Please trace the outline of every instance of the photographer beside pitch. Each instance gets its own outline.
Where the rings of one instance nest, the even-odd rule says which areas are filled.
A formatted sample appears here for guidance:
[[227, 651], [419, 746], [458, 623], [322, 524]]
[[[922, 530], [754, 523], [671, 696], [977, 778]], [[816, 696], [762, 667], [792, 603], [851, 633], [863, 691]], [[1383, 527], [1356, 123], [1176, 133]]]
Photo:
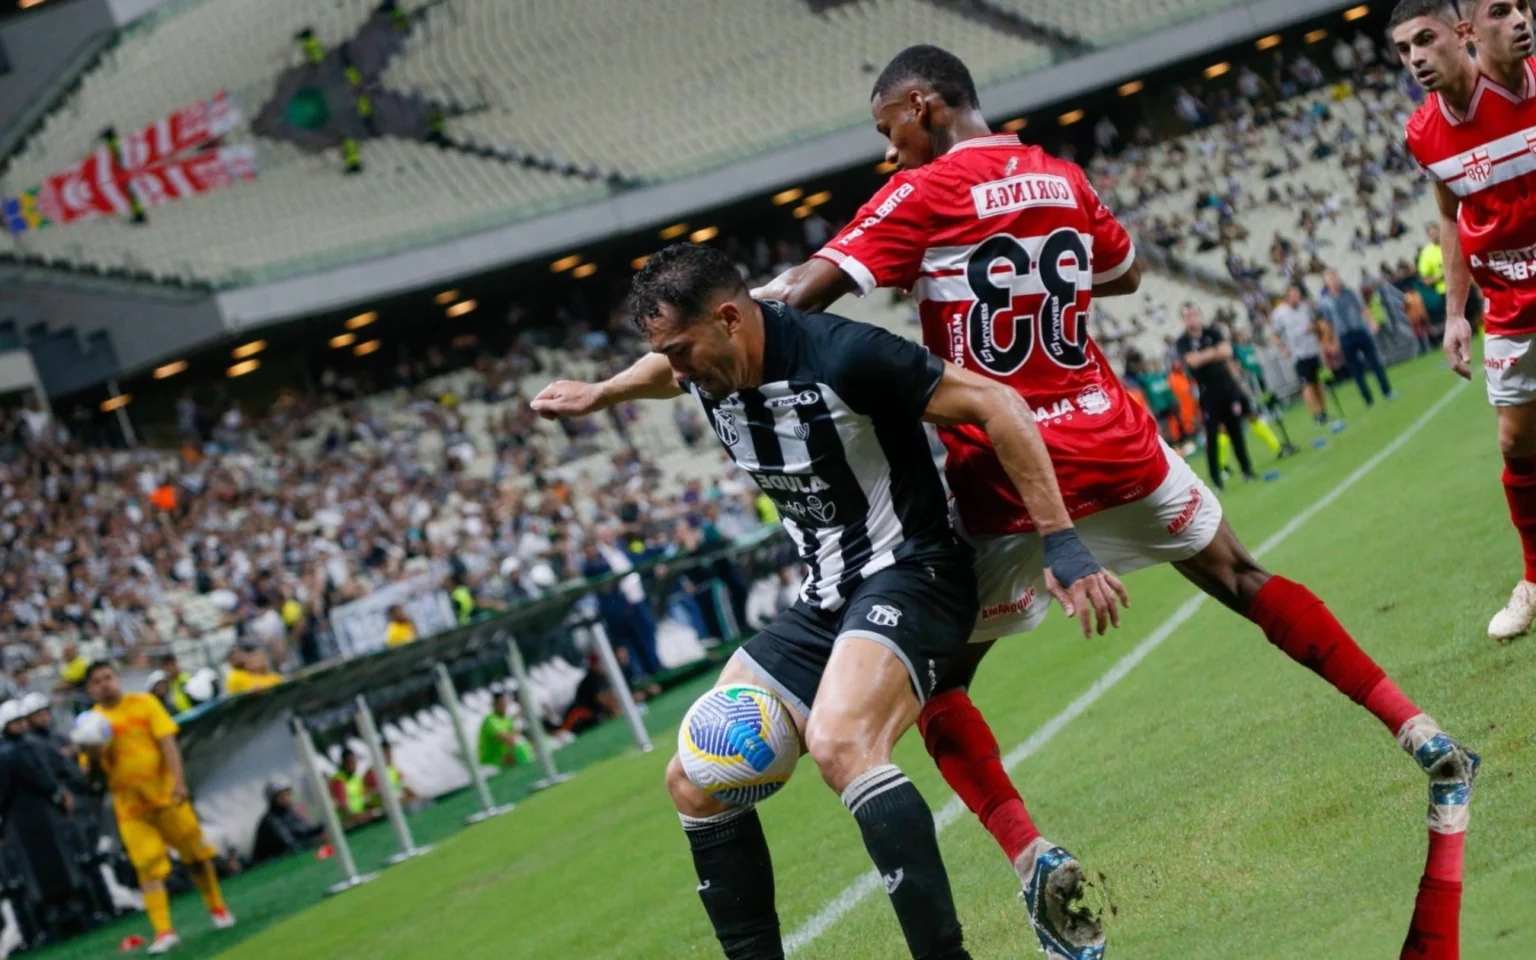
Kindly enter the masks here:
[[[535, 398], [533, 408], [547, 418], [587, 415], [625, 401], [695, 395], [729, 453], [775, 503], [808, 571], [798, 602], [732, 656], [719, 684], [749, 683], [775, 691], [791, 711], [817, 768], [858, 822], [871, 858], [880, 872], [914, 958], [968, 958], [929, 806], [901, 770], [890, 762], [891, 751], [931, 695], [970, 678], [949, 674], [971, 635], [979, 609], [972, 553], [950, 526], [946, 496], [921, 423], [974, 424], [987, 432], [1009, 477], [1042, 527], [1051, 591], [1082, 624], [1116, 622], [1124, 588], [1077, 540], [1031, 412], [1014, 391], [937, 359], [924, 348], [875, 327], [753, 299], [728, 257], [705, 247], [680, 243], [653, 256], [633, 282], [632, 311], [655, 353], [603, 384], [557, 381]], [[754, 808], [729, 807], [693, 785], [674, 756], [666, 780], [692, 847], [703, 902], [728, 960], [775, 960], [784, 957], [768, 846]]]

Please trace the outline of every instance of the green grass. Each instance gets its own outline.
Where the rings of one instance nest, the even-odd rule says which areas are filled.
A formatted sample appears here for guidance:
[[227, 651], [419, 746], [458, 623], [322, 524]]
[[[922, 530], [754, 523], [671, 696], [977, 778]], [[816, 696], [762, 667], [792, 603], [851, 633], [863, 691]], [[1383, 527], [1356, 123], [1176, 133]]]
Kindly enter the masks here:
[[[1270, 647], [1252, 625], [1207, 602], [1187, 624], [1014, 774], [1042, 827], [1101, 874], [1114, 906], [1109, 955], [1137, 960], [1396, 959], [1405, 933], [1424, 853], [1425, 781], [1375, 720]], [[418, 817], [418, 832], [438, 848], [363, 888], [321, 901], [335, 867], [304, 860], [253, 873], [229, 885], [242, 926], [224, 935], [207, 931], [194, 898], [176, 902], [189, 958], [317, 960], [516, 957], [528, 960], [681, 960], [719, 957], [697, 897], [688, 853], [660, 784], [673, 724], [696, 685], [656, 705], [657, 753], [628, 753], [595, 763], [570, 784], [533, 797], [507, 817], [454, 833], [468, 800], [454, 800]], [[1483, 630], [1520, 572], [1518, 548], [1503, 504], [1492, 414], [1477, 386], [1462, 390], [1419, 434], [1266, 557], [1266, 565], [1312, 586], [1410, 695], [1485, 756], [1469, 844], [1463, 926], [1464, 956], [1478, 960], [1525, 960], [1536, 955], [1536, 849], [1533, 836], [1532, 642], [1492, 645]], [[1117, 635], [1085, 642], [1057, 615], [1040, 632], [999, 645], [973, 691], [1006, 749], [1021, 742], [1079, 695], [1195, 592], [1172, 571], [1161, 567], [1129, 578], [1135, 606]], [[1454, 387], [1435, 359], [1393, 370], [1403, 399], [1366, 413], [1349, 388], [1350, 427], [1327, 446], [1285, 464], [1281, 481], [1233, 490], [1225, 500], [1233, 525], [1255, 547], [1332, 489]], [[780, 918], [791, 931], [869, 867], [857, 833], [838, 801], [807, 765], [785, 791], [761, 807], [777, 863]], [[1036, 956], [1016, 898], [1016, 883], [990, 838], [967, 816], [941, 837], [956, 895], [976, 960]], [[888, 960], [906, 955], [889, 906], [873, 896], [798, 956], [811, 960]], [[936, 809], [951, 797], [914, 737], [896, 755]], [[137, 921], [42, 955], [48, 960], [98, 955]], [[359, 838], [360, 858], [376, 862], [389, 848], [386, 830]], [[618, 748], [624, 731], [613, 727], [578, 748], [594, 756]], [[1290, 422], [1299, 442], [1312, 434], [1295, 413]]]

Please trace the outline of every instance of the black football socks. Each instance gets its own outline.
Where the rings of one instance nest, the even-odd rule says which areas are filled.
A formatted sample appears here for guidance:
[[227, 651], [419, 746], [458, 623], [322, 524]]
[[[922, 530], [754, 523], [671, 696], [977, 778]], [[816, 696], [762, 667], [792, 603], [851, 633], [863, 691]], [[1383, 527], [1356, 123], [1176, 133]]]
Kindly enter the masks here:
[[932, 812], [918, 791], [897, 766], [888, 764], [865, 772], [848, 785], [840, 798], [858, 823], [868, 852], [882, 879], [914, 960], [969, 960], [945, 868], [940, 854]]
[[739, 808], [705, 819], [680, 817], [689, 842], [699, 881], [698, 892], [727, 960], [785, 960], [775, 902], [774, 874], [769, 850], [756, 810]]

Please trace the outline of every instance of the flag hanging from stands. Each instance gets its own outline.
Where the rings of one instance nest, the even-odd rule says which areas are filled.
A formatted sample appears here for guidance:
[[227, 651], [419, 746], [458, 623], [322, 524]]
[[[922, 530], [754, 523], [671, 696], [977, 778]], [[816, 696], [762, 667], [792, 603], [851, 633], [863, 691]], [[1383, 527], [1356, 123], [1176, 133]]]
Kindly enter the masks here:
[[0, 201], [0, 223], [14, 234], [106, 216], [125, 216], [132, 212], [134, 198], [145, 208], [221, 189], [255, 177], [254, 150], [249, 146], [212, 146], [239, 125], [243, 116], [224, 91], [209, 99], [197, 101], [138, 131], [97, 149], [89, 157], [47, 178], [41, 185]]

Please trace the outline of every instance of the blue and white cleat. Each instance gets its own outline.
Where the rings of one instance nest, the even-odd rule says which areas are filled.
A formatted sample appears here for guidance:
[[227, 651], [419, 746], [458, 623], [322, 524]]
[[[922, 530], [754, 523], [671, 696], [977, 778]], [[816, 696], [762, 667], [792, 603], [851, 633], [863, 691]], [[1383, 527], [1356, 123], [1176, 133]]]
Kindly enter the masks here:
[[1427, 823], [1430, 830], [1442, 834], [1465, 832], [1469, 826], [1471, 797], [1481, 763], [1480, 755], [1467, 749], [1439, 728], [1438, 724], [1425, 713], [1410, 719], [1398, 733], [1398, 742], [1415, 760], [1430, 779], [1430, 802]]
[[1082, 904], [1084, 881], [1082, 867], [1071, 853], [1041, 838], [1036, 840], [1013, 864], [1024, 886], [1022, 895], [1029, 913], [1030, 920], [1045, 955], [1050, 960], [1102, 960], [1105, 956], [1105, 940], [1102, 925], [1092, 911]]

